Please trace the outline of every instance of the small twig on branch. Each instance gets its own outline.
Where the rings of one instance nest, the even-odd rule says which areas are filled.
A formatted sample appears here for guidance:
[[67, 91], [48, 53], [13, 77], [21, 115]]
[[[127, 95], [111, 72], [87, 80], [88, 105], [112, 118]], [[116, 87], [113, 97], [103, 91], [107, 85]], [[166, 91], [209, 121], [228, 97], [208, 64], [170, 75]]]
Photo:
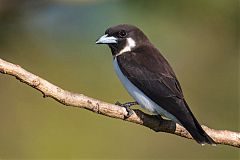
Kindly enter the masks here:
[[[142, 125], [151, 129], [157, 132], [164, 132], [173, 134], [190, 139], [192, 139], [191, 135], [187, 131], [184, 127], [170, 120], [161, 120], [155, 116], [146, 114], [139, 110], [134, 110], [134, 112], [129, 118], [125, 119], [126, 114], [127, 116], [127, 111], [122, 107], [97, 100], [86, 96], [82, 94], [72, 93], [52, 84], [45, 80], [25, 70], [18, 65], [13, 64], [0, 59], [0, 72], [4, 74], [12, 75], [18, 79], [22, 82], [38, 90], [42, 93], [44, 97], [50, 97], [61, 103], [65, 105], [70, 106], [87, 109], [87, 110], [110, 117], [120, 119]], [[221, 144], [228, 145], [240, 148], [240, 132], [235, 132], [224, 130], [217, 130], [211, 129], [205, 126], [202, 126], [205, 131], [209, 134], [217, 144]]]

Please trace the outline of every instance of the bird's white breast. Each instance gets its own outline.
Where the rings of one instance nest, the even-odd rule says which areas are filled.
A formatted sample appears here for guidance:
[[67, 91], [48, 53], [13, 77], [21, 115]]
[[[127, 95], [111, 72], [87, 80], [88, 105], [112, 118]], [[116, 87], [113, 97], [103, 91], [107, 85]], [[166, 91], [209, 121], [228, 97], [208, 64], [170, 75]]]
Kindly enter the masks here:
[[176, 117], [169, 113], [161, 107], [154, 102], [149, 98], [141, 91], [132, 83], [128, 79], [125, 75], [124, 77], [124, 75], [119, 67], [117, 60], [117, 58], [114, 58], [113, 63], [115, 71], [118, 77], [122, 83], [125, 88], [128, 92], [138, 103], [142, 108], [146, 109], [151, 112], [157, 114], [159, 114], [171, 119], [176, 122], [180, 122], [176, 119]]

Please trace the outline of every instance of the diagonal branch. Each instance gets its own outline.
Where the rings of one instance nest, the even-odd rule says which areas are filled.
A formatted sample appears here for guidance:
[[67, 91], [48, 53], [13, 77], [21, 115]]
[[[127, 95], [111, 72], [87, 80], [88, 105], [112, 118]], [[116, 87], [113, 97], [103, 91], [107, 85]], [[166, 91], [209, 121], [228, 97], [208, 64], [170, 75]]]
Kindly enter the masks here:
[[[70, 106], [87, 109], [87, 110], [110, 117], [120, 119], [142, 125], [151, 129], [157, 132], [164, 132], [174, 134], [185, 138], [192, 139], [191, 135], [187, 131], [184, 127], [170, 120], [161, 120], [155, 116], [146, 114], [139, 110], [134, 110], [135, 113], [130, 116], [129, 118], [125, 119], [127, 112], [125, 108], [111, 104], [95, 99], [86, 96], [82, 94], [73, 93], [62, 89], [39, 77], [25, 70], [19, 66], [0, 59], [0, 72], [4, 74], [12, 75], [22, 82], [40, 91], [46, 97], [50, 97], [63, 104], [63, 105]], [[221, 144], [228, 145], [240, 148], [240, 132], [235, 132], [224, 130], [217, 130], [211, 129], [205, 126], [202, 126], [205, 131], [209, 134], [217, 144]]]

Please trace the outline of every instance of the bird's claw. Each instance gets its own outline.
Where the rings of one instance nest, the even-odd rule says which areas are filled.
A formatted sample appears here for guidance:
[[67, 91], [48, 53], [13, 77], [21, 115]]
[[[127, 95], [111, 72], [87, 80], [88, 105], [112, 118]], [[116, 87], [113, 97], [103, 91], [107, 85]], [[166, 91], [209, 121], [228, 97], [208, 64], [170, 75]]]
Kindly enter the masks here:
[[125, 118], [129, 118], [134, 112], [130, 107], [134, 105], [137, 105], [139, 103], [135, 102], [131, 102], [123, 103], [123, 104], [117, 101], [115, 104], [116, 105], [120, 106], [125, 108], [127, 112], [127, 115], [125, 115]]

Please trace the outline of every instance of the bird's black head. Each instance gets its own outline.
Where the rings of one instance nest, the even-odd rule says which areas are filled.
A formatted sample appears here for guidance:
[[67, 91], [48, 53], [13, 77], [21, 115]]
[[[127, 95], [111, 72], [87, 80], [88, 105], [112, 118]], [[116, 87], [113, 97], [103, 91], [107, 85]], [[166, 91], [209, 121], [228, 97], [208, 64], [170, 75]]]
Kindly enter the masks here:
[[126, 24], [123, 24], [115, 26], [108, 28], [105, 32], [105, 34], [96, 41], [96, 44], [106, 44], [110, 47], [113, 56], [116, 56], [126, 52], [132, 51], [134, 48], [138, 47], [144, 43], [148, 43], [149, 42], [148, 39], [141, 30], [134, 26]]

